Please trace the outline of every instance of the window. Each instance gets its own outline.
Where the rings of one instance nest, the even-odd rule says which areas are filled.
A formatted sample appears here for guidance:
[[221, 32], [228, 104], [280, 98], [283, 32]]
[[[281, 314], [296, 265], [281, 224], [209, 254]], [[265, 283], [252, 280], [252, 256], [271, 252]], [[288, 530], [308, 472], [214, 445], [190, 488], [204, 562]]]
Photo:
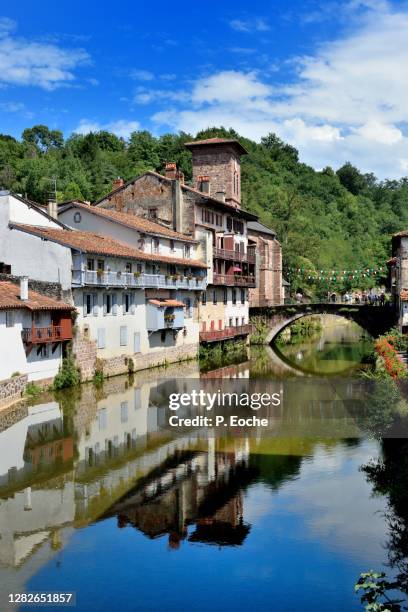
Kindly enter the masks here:
[[97, 331], [97, 347], [100, 349], [104, 349], [106, 346], [105, 328], [99, 328]]
[[102, 408], [98, 410], [98, 421], [99, 431], [104, 431], [107, 427], [107, 410], [106, 408]]
[[141, 274], [143, 272], [143, 268], [141, 263], [138, 263], [136, 269], [137, 272]]
[[128, 420], [128, 403], [126, 400], [125, 402], [121, 402], [121, 423], [126, 423]]
[[121, 326], [120, 329], [120, 346], [127, 346], [128, 342], [127, 333], [127, 326]]
[[233, 229], [235, 233], [242, 234], [244, 233], [244, 226], [243, 222], [236, 219], [234, 219], [233, 222]]
[[204, 291], [201, 295], [201, 299], [202, 305], [206, 305], [207, 303], [207, 293]]
[[112, 312], [112, 295], [110, 294], [105, 294], [104, 297], [104, 313], [105, 315], [113, 313]]
[[148, 215], [149, 219], [157, 219], [157, 208], [153, 207], [148, 209]]
[[97, 264], [97, 269], [100, 271], [104, 271], [105, 267], [105, 261], [101, 259], [98, 259]]
[[173, 252], [175, 251], [175, 244], [174, 240], [170, 240], [170, 251]]
[[186, 298], [183, 300], [186, 308], [185, 309], [185, 314], [186, 318], [191, 318], [192, 316], [191, 298]]
[[216, 290], [213, 290], [213, 304], [216, 305], [217, 303], [217, 294]]
[[190, 257], [191, 248], [190, 245], [184, 245], [184, 257], [187, 259], [191, 258]]
[[15, 322], [14, 312], [12, 311], [6, 311], [6, 327], [13, 327]]
[[74, 213], [74, 217], [73, 218], [75, 223], [80, 223], [82, 218], [81, 215], [82, 214], [78, 211]]
[[159, 251], [159, 239], [157, 238], [153, 238], [152, 244], [152, 248], [154, 253], [158, 253]]
[[161, 334], [161, 342], [164, 343], [165, 343], [166, 337], [166, 331], [162, 331]]
[[235, 320], [235, 324], [238, 328], [239, 324], [239, 319], [237, 316]]
[[236, 305], [235, 304], [237, 303], [236, 290], [237, 289], [232, 289], [232, 304]]
[[134, 304], [134, 295], [130, 293], [124, 293], [123, 296], [123, 314], [133, 313], [134, 309], [132, 308]]
[[220, 227], [222, 226], [222, 215], [216, 214], [216, 225]]
[[127, 262], [125, 266], [125, 269], [126, 273], [131, 273], [132, 271], [132, 264], [131, 262]]
[[227, 229], [228, 231], [232, 231], [233, 223], [232, 224], [232, 219], [231, 217], [227, 217]]
[[225, 288], [223, 290], [223, 303], [226, 304], [227, 304], [228, 300], [228, 290], [229, 289]]
[[214, 224], [214, 212], [206, 209], [202, 209], [202, 221], [206, 223], [213, 224]]
[[95, 263], [94, 259], [88, 258], [87, 261], [87, 270], [90, 271], [94, 271], [95, 269]]
[[242, 317], [241, 324], [244, 325], [245, 325], [245, 317]]
[[44, 345], [40, 345], [37, 350], [37, 356], [41, 357], [42, 358], [46, 358], [48, 357], [49, 345], [47, 344], [42, 344]]
[[243, 289], [241, 289], [241, 303], [244, 304], [245, 302], [245, 290]]
[[233, 318], [229, 318], [229, 327], [232, 327], [233, 325]]
[[93, 302], [93, 298], [92, 294], [86, 294], [84, 297], [84, 316], [88, 316], [88, 315], [92, 314]]

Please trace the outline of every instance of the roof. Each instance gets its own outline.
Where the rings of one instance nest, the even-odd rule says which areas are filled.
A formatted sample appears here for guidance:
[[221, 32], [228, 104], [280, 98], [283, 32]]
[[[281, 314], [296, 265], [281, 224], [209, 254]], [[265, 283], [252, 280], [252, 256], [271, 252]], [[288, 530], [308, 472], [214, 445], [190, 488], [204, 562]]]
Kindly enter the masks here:
[[171, 299], [162, 300], [154, 299], [150, 299], [149, 302], [151, 304], [160, 307], [183, 307], [186, 305], [182, 302], [177, 300]]
[[73, 201], [66, 206], [64, 210], [67, 210], [72, 207], [81, 209], [100, 217], [106, 218], [119, 224], [138, 231], [155, 235], [186, 242], [198, 242], [190, 237], [181, 233], [165, 227], [157, 223], [147, 219], [142, 218], [132, 214], [103, 208], [80, 202]]
[[155, 261], [206, 269], [208, 265], [196, 260], [186, 259], [147, 253], [104, 235], [94, 233], [68, 229], [63, 229], [49, 228], [11, 223], [10, 227], [39, 237], [45, 240], [49, 240], [70, 248], [86, 253], [130, 259], [134, 260]]
[[7, 281], [0, 281], [0, 310], [20, 308], [25, 308], [32, 311], [43, 310], [74, 310], [71, 305], [64, 303], [31, 290], [28, 291], [28, 300], [21, 301], [20, 296], [20, 286]]
[[253, 231], [270, 235], [275, 236], [276, 236], [276, 232], [273, 229], [266, 226], [258, 221], [248, 221], [247, 228], [248, 226], [248, 231]]
[[408, 289], [404, 289], [400, 291], [400, 296], [401, 300], [406, 301], [408, 301]]
[[408, 237], [408, 230], [403, 230], [399, 232], [394, 234], [393, 237], [393, 238], [400, 237]]
[[188, 149], [204, 146], [230, 145], [237, 149], [240, 154], [248, 154], [247, 150], [243, 147], [239, 141], [235, 139], [224, 138], [214, 137], [214, 138], [192, 141], [183, 144]]

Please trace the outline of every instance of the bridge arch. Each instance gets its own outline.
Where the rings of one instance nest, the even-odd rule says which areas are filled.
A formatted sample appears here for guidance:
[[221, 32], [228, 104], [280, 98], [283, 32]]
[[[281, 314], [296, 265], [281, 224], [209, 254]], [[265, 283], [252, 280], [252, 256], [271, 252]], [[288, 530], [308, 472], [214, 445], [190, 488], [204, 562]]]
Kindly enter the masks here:
[[307, 304], [286, 305], [264, 308], [250, 308], [250, 316], [260, 319], [267, 325], [268, 329], [264, 343], [269, 345], [280, 332], [286, 327], [295, 321], [304, 317], [319, 314], [331, 314], [351, 320], [355, 322], [374, 337], [386, 332], [395, 322], [395, 309], [390, 305], [381, 306], [361, 305], [354, 304], [352, 305], [333, 303], [311, 303]]

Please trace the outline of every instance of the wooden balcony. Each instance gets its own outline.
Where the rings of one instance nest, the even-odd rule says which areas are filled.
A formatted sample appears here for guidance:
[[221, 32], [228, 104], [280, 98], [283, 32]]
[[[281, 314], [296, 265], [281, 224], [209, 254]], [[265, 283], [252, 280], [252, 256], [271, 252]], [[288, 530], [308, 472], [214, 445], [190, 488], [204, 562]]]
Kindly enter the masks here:
[[200, 331], [200, 342], [213, 342], [225, 340], [233, 338], [239, 336], [246, 336], [252, 332], [252, 324], [246, 324], [246, 325], [227, 327], [221, 330], [216, 330]]
[[252, 249], [248, 249], [247, 253], [240, 252], [233, 250], [224, 249], [213, 247], [213, 259], [222, 259], [231, 261], [255, 264], [256, 258], [255, 251]]
[[213, 278], [213, 284], [216, 285], [232, 286], [247, 287], [256, 287], [255, 276], [246, 276], [234, 274], [226, 274], [228, 275], [214, 273]]
[[25, 344], [35, 344], [52, 343], [70, 340], [72, 339], [72, 327], [65, 325], [58, 326], [54, 325], [52, 325], [45, 327], [40, 327], [24, 328], [22, 331], [22, 339]]

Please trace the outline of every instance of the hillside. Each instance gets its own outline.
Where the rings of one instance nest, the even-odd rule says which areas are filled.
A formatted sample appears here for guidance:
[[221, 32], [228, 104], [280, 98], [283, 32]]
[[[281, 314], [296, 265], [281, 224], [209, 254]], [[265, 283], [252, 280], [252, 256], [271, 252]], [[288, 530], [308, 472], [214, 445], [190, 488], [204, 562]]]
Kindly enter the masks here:
[[[197, 139], [218, 135], [238, 138], [250, 153], [243, 158], [242, 179], [243, 207], [260, 216], [261, 221], [275, 229], [282, 244], [284, 256], [284, 273], [290, 278], [293, 288], [300, 287], [309, 292], [323, 295], [328, 290], [371, 287], [385, 272], [385, 263], [390, 255], [390, 235], [408, 226], [408, 179], [380, 182], [372, 175], [363, 174], [349, 163], [336, 171], [328, 167], [319, 172], [300, 162], [297, 150], [270, 133], [258, 144], [241, 136], [232, 130], [212, 128], [198, 134]], [[64, 141], [61, 132], [41, 126], [25, 129], [20, 141], [6, 135], [0, 135], [0, 187], [18, 192], [36, 201], [46, 202], [52, 187], [50, 177], [56, 177], [58, 201], [77, 198], [93, 201], [110, 190], [113, 179], [120, 175], [126, 180], [148, 169], [162, 170], [165, 161], [175, 161], [184, 172], [187, 180], [191, 179], [190, 153], [184, 149], [183, 143], [193, 138], [190, 134], [169, 134], [156, 138], [148, 132], [134, 132], [127, 142], [106, 131], [87, 135], [73, 135]]]

